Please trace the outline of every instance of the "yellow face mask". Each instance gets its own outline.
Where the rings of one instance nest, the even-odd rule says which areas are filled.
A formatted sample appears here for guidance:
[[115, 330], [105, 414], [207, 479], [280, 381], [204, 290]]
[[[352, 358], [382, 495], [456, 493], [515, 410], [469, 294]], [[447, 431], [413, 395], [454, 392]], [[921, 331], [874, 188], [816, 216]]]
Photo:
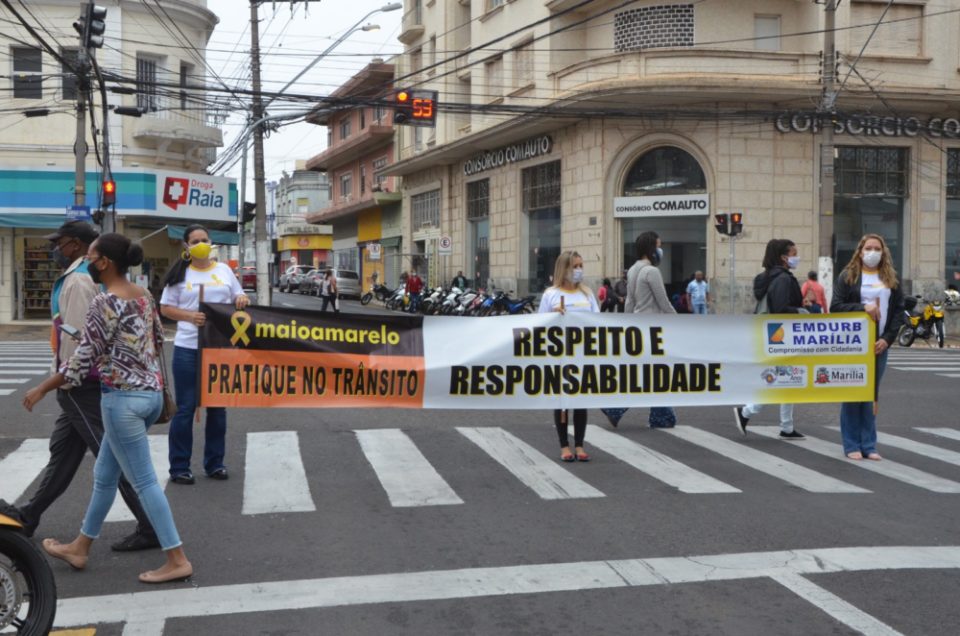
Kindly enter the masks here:
[[189, 248], [189, 253], [191, 257], [200, 260], [205, 260], [210, 256], [212, 249], [211, 244], [203, 242], [201, 242], [194, 245]]

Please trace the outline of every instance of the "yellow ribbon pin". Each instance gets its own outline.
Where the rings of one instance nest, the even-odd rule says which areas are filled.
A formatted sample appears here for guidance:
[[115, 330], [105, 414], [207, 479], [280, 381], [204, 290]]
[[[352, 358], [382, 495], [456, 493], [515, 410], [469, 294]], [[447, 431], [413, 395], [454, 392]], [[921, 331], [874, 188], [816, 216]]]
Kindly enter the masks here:
[[250, 346], [250, 339], [246, 333], [251, 324], [252, 320], [249, 314], [243, 311], [237, 311], [232, 314], [231, 319], [231, 324], [234, 329], [234, 332], [230, 340], [230, 345], [236, 345], [241, 340], [245, 346]]

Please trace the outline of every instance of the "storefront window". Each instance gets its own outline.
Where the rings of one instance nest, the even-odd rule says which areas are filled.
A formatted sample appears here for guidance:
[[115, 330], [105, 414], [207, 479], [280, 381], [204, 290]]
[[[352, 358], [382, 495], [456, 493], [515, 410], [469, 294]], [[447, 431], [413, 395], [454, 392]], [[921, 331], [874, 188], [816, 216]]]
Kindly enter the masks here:
[[520, 293], [534, 293], [542, 291], [550, 286], [555, 262], [560, 253], [561, 239], [561, 198], [560, 161], [554, 161], [522, 170], [523, 210], [527, 219], [527, 265], [528, 275], [525, 281], [521, 280]]
[[489, 178], [467, 183], [467, 214], [470, 230], [470, 248], [469, 257], [472, 264], [472, 271], [466, 271], [467, 276], [472, 278], [474, 287], [486, 287], [489, 276]]
[[960, 149], [948, 149], [946, 224], [945, 231], [945, 284], [960, 287], [960, 246]]
[[[707, 224], [704, 216], [647, 216], [621, 219], [622, 253], [622, 268], [627, 269], [636, 261], [635, 238], [644, 231], [657, 231], [663, 244], [664, 258], [660, 268], [668, 294], [682, 293], [696, 271], [706, 271], [706, 239]], [[707, 193], [706, 177], [698, 161], [689, 153], [678, 147], [660, 147], [647, 152], [634, 163], [627, 175], [621, 196], [647, 196], [693, 194]], [[610, 271], [603, 274], [613, 277], [619, 275], [619, 271]]]
[[837, 147], [837, 157], [835, 161], [835, 180], [834, 227], [835, 243], [834, 258], [838, 270], [845, 266], [851, 259], [862, 236], [867, 233], [873, 233], [883, 236], [891, 251], [897, 271], [903, 276], [903, 215], [904, 201], [907, 195], [907, 150], [900, 148], [866, 147], [845, 147]]

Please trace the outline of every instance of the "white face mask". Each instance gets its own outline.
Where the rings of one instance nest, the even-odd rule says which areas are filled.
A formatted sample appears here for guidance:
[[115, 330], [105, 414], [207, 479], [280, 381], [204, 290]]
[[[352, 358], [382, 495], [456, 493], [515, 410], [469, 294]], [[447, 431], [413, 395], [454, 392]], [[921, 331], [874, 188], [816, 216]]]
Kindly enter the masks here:
[[868, 268], [873, 269], [877, 267], [882, 259], [882, 252], [877, 250], [864, 250], [862, 253], [862, 264]]
[[574, 268], [572, 272], [572, 282], [579, 284], [583, 279], [583, 268]]
[[800, 262], [800, 256], [789, 256], [787, 259], [787, 264], [789, 269], [796, 269]]

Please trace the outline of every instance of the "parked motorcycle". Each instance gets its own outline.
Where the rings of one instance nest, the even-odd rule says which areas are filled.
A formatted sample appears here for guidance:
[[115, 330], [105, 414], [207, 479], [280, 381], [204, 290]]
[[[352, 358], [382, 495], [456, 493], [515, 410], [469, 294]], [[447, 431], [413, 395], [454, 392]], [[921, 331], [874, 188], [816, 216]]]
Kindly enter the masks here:
[[922, 310], [917, 309], [920, 296], [909, 296], [904, 298], [905, 310], [904, 323], [899, 331], [897, 339], [898, 344], [904, 347], [908, 347], [912, 345], [916, 338], [921, 338], [929, 343], [930, 336], [934, 336], [939, 347], [943, 349], [945, 336], [944, 329], [944, 309], [941, 301], [924, 300], [925, 305]]
[[384, 285], [380, 284], [375, 284], [372, 289], [372, 290], [362, 295], [360, 301], [362, 305], [367, 305], [374, 298], [385, 304], [394, 292], [394, 290], [391, 290]]
[[22, 525], [13, 518], [0, 514], [0, 632], [6, 633], [7, 629], [12, 626], [18, 634], [25, 636], [41, 636], [49, 633], [55, 617], [57, 601], [56, 585], [53, 574], [45, 557], [22, 532]]

